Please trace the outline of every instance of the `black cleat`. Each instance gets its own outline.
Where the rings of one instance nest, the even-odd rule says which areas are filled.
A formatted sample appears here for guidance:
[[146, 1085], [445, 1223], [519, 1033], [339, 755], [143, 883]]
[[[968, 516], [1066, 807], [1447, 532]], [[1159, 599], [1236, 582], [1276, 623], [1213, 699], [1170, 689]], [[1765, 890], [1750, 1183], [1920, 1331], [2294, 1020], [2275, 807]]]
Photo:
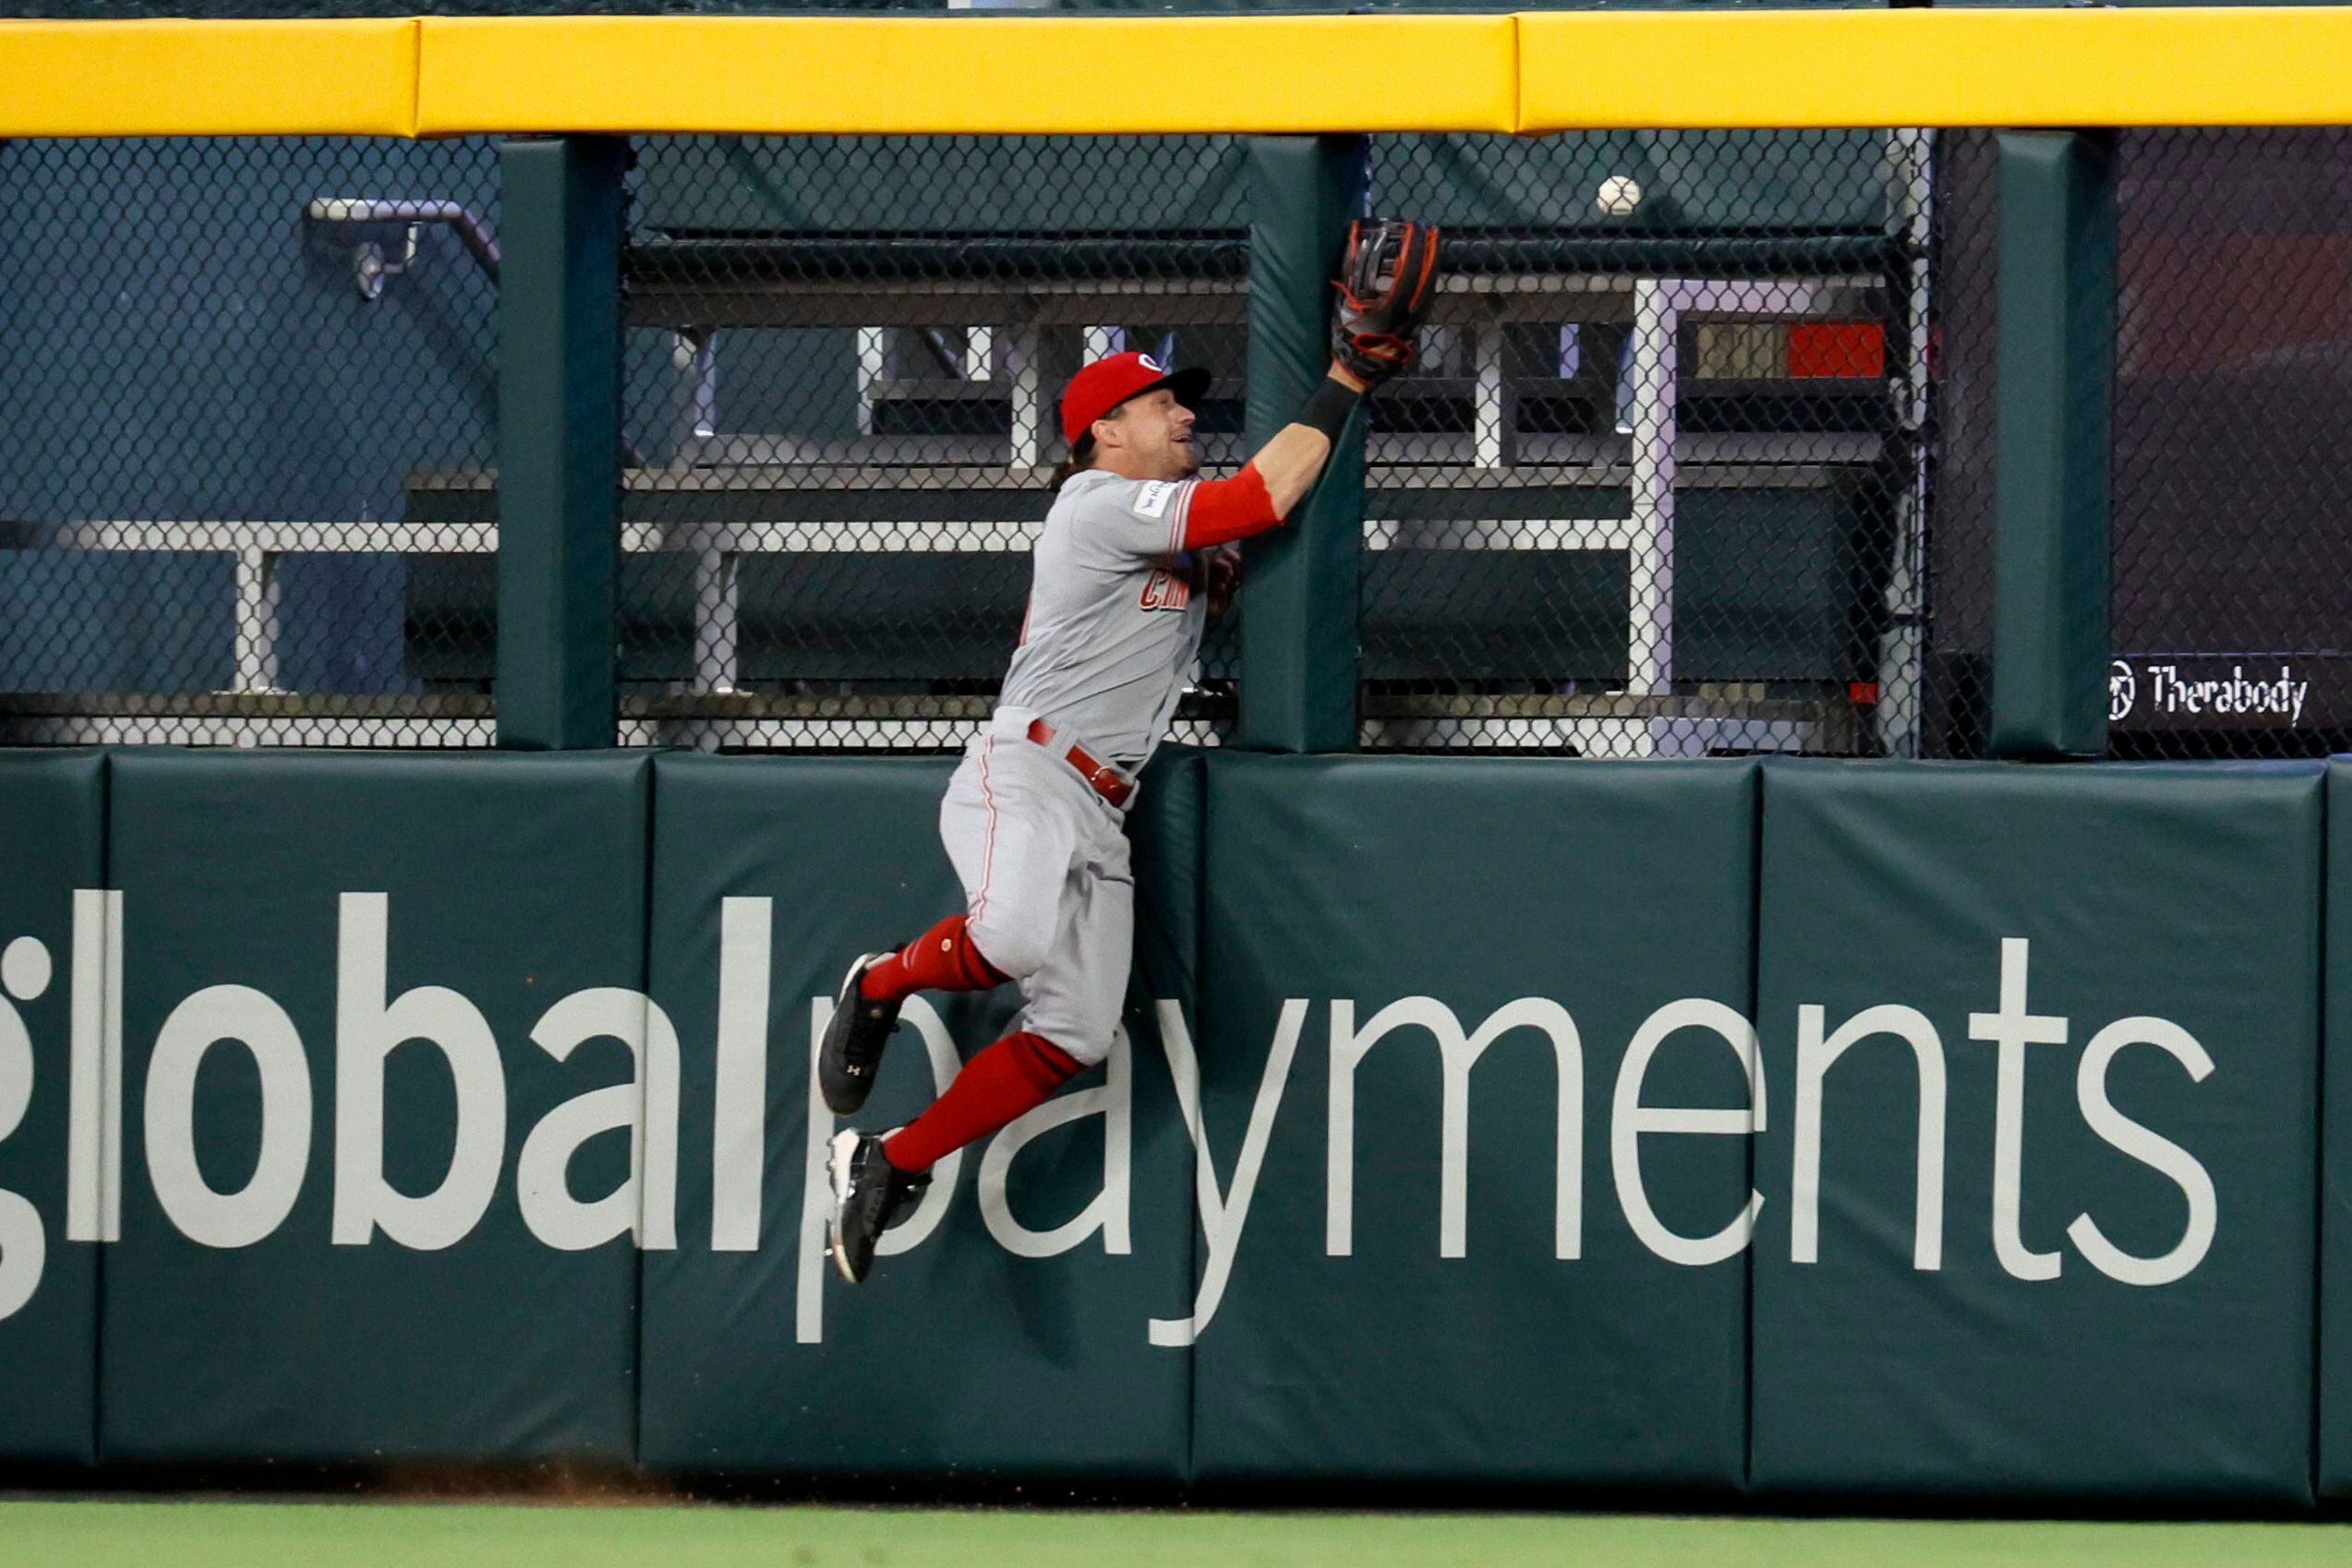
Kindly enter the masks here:
[[933, 1180], [930, 1172], [911, 1174], [898, 1170], [884, 1155], [882, 1138], [849, 1129], [835, 1135], [829, 1145], [828, 1168], [835, 1204], [829, 1223], [829, 1252], [839, 1273], [850, 1285], [860, 1284], [870, 1271], [881, 1235], [905, 1216]]
[[862, 956], [851, 965], [837, 994], [833, 1014], [824, 1033], [816, 1068], [822, 1097], [834, 1115], [847, 1116], [860, 1110], [871, 1092], [883, 1052], [897, 1026], [901, 1004], [898, 1001], [877, 1002], [862, 996], [858, 988], [865, 970], [890, 954], [874, 953]]

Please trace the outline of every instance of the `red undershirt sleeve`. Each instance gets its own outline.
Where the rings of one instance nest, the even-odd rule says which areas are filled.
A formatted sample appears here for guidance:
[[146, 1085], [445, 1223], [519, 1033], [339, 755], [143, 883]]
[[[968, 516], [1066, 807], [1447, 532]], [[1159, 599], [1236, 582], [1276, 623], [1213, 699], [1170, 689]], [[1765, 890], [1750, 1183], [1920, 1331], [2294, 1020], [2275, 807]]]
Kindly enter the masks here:
[[1274, 510], [1269, 490], [1252, 463], [1229, 479], [1199, 482], [1192, 488], [1182, 539], [1183, 549], [1198, 549], [1248, 537], [1281, 525], [1284, 520]]

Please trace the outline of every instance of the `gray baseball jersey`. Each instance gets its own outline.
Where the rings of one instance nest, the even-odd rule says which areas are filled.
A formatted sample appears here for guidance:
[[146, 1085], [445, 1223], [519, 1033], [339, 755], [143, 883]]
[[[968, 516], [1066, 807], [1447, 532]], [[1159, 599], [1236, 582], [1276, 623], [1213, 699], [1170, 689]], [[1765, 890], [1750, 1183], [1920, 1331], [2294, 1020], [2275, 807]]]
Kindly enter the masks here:
[[1038, 714], [1099, 758], [1132, 770], [1143, 763], [1161, 741], [1198, 655], [1206, 616], [1205, 595], [1196, 594], [1181, 544], [1195, 481], [1138, 481], [1093, 469], [1070, 477], [1057, 495], [1034, 548], [1032, 590], [1022, 636], [1003, 687], [1000, 705]]
[[[1205, 595], [1197, 594], [1180, 547], [1194, 486], [1191, 481], [1136, 481], [1092, 470], [1067, 480], [1051, 508], [1035, 548], [1030, 611], [994, 718], [971, 744], [942, 802], [939, 831], [966, 893], [969, 932], [983, 956], [1022, 986], [1023, 1028], [1043, 1036], [1080, 1063], [1099, 1062], [1109, 1050], [1126, 988], [1133, 937], [1133, 885], [1122, 817], [1062, 754], [1072, 743], [1133, 772], [1159, 744], [1197, 656], [1206, 615]], [[1029, 723], [1042, 717], [1057, 730], [1051, 748], [1027, 740]]]

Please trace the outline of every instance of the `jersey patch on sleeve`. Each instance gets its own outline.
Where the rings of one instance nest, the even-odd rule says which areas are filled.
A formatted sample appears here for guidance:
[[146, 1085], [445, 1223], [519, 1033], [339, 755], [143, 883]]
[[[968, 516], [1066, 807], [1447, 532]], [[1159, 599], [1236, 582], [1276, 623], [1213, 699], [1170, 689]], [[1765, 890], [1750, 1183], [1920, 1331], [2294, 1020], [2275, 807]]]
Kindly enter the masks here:
[[1142, 486], [1132, 507], [1137, 514], [1145, 518], [1159, 518], [1164, 515], [1178, 488], [1178, 483], [1174, 481], [1149, 481]]

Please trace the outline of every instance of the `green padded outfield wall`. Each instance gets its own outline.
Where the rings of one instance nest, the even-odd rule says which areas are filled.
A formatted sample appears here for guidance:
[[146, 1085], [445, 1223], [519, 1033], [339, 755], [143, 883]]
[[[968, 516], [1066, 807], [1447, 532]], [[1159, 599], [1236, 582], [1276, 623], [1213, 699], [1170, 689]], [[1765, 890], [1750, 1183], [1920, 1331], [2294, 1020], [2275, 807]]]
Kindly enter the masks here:
[[1202, 1478], [1400, 1478], [1736, 1489], [1743, 1477], [1746, 1279], [1735, 1236], [1749, 1195], [1748, 1082], [1739, 1053], [1749, 1003], [1756, 770], [1755, 765], [1217, 756], [1210, 764], [1201, 992], [1205, 1117], [1220, 1200], [1208, 1236], [1196, 1391], [1195, 1456]]
[[[88, 1461], [95, 1459], [96, 1237], [95, 1054], [87, 1049], [103, 994], [104, 922], [93, 890], [103, 887], [106, 756], [87, 752], [0, 754], [0, 1459]], [[80, 1096], [73, 1092], [72, 1036], [77, 1022], [85, 1029]]]
[[[1168, 1048], [1188, 1056], [1189, 1032], [1161, 1038], [1160, 1003], [1190, 1015], [1198, 910], [1200, 758], [1171, 750], [1150, 769], [1128, 819], [1137, 854], [1139, 962], [1115, 1059], [1006, 1131], [944, 1162], [923, 1206], [888, 1237], [872, 1280], [853, 1292], [824, 1257], [824, 1141], [839, 1125], [811, 1094], [812, 1048], [845, 968], [862, 953], [907, 941], [964, 904], [935, 826], [948, 760], [663, 758], [657, 774], [651, 987], [684, 1040], [677, 1248], [645, 1255], [641, 1462], [657, 1468], [869, 1476], [996, 1475], [1182, 1479], [1188, 1476], [1189, 1357], [1152, 1343], [1152, 1321], [1183, 1317], [1193, 1269], [1190, 1148], [1173, 1092]], [[971, 1054], [1008, 1031], [1019, 998], [1009, 988], [983, 997], [928, 996], [910, 1005], [860, 1126], [885, 1128], [912, 1116]]]
[[[971, 1151], [870, 1285], [853, 1294], [826, 1272], [811, 1220], [809, 1042], [847, 960], [957, 907], [935, 821], [947, 760], [126, 754], [1, 756], [0, 1114], [28, 1108], [0, 1144], [0, 1285], [21, 1264], [26, 1212], [45, 1242], [39, 1287], [0, 1317], [0, 1461], [88, 1458], [127, 1460], [631, 1459], [655, 1471], [1200, 1483], [1417, 1480], [1975, 1500], [1981, 1506], [2292, 1506], [2352, 1491], [2352, 1074], [2321, 1073], [2322, 957], [2343, 976], [2352, 938], [2321, 929], [2323, 807], [2352, 787], [2317, 765], [2090, 767], [1279, 757], [1170, 752], [1132, 814], [1141, 916], [1126, 1055], [1027, 1123]], [[1010, 996], [913, 1014], [868, 1121], [896, 1121], [1007, 1020]], [[77, 1032], [90, 1061], [120, 1043], [120, 1107], [67, 1094]]]
[[2318, 1475], [2321, 1494], [2334, 1499], [2352, 1497], [2352, 768], [2341, 761], [2331, 764], [2327, 786], [2327, 932], [2323, 973], [2327, 1012], [2324, 1036], [2329, 1060], [2322, 1075], [2323, 1103], [2321, 1125], [2322, 1178]]
[[158, 752], [117, 754], [111, 780], [110, 864], [123, 900], [122, 1240], [105, 1255], [100, 1441], [105, 1458], [366, 1460], [409, 1457], [626, 1459], [632, 1453], [637, 1267], [629, 1136], [661, 1044], [643, 996], [650, 758], [242, 755]]
[[1766, 767], [1758, 999], [1773, 1105], [1759, 1148], [1767, 1207], [1755, 1258], [1753, 1484], [1759, 1492], [1975, 1494], [1988, 1498], [2308, 1500], [2311, 1463], [2322, 765], [2013, 768], [1993, 764], [1922, 767], [1774, 764]]

